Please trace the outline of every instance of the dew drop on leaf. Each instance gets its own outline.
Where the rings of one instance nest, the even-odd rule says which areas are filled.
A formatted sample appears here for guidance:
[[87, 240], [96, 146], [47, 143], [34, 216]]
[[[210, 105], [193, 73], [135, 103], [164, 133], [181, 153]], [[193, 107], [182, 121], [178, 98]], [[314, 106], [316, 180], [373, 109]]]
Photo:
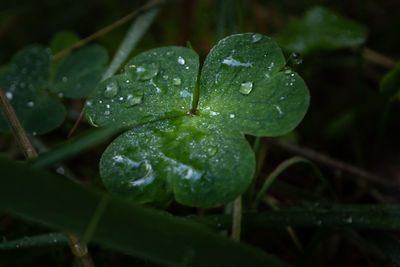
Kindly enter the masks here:
[[5, 94], [8, 99], [11, 100], [13, 99], [13, 95], [12, 92], [6, 92]]
[[108, 98], [111, 98], [117, 95], [119, 90], [119, 86], [117, 82], [113, 81], [108, 84], [107, 85], [104, 92], [104, 96]]
[[33, 101], [29, 101], [28, 103], [27, 101], [27, 106], [30, 107], [34, 107], [34, 105], [35, 105]]
[[177, 61], [178, 61], [179, 64], [184, 65], [185, 63], [185, 59], [180, 56], [179, 56]]
[[127, 96], [127, 102], [128, 106], [134, 106], [142, 103], [143, 99], [143, 94], [135, 96], [130, 94], [130, 95]]
[[287, 71], [286, 69], [284, 73], [287, 74], [291, 74], [292, 72], [292, 70], [291, 69], [287, 69]]
[[[128, 66], [128, 73], [135, 77], [136, 75], [137, 79], [138, 80], [145, 81], [150, 79], [154, 77], [158, 74], [159, 70], [159, 64], [158, 64], [155, 62], [150, 62], [152, 63], [143, 64], [139, 66], [133, 65]], [[133, 74], [132, 72], [133, 70]]]
[[208, 157], [209, 156], [213, 156], [217, 153], [218, 149], [215, 147], [209, 147], [207, 150]]
[[247, 95], [252, 91], [253, 87], [253, 83], [251, 82], [245, 82], [241, 83], [239, 90], [240, 93], [244, 95]]
[[110, 111], [109, 110], [105, 110], [107, 111], [104, 111], [104, 115], [106, 115], [106, 116], [110, 115]]
[[181, 85], [181, 79], [177, 77], [175, 78], [173, 78], [173, 84], [176, 85]]
[[255, 33], [257, 34], [253, 34], [252, 37], [252, 42], [255, 43], [261, 40], [263, 37], [261, 34]]

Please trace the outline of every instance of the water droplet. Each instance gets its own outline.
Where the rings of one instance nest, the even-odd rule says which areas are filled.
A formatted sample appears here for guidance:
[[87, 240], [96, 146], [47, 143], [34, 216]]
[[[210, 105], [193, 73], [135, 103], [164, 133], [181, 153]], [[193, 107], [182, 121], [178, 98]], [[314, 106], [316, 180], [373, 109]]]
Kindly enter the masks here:
[[223, 64], [230, 66], [239, 66], [248, 67], [252, 67], [253, 64], [250, 62], [248, 62], [244, 63], [232, 58], [232, 56], [230, 56], [226, 58], [222, 61], [222, 65]]
[[349, 224], [351, 224], [353, 219], [352, 218], [350, 215], [349, 217], [345, 218], [345, 222]]
[[231, 118], [235, 118], [235, 114], [230, 114], [229, 117]]
[[91, 105], [92, 107], [92, 101], [86, 101], [86, 105], [90, 107]]
[[185, 63], [185, 59], [180, 56], [179, 56], [177, 61], [178, 61], [179, 64], [184, 65]]
[[117, 95], [119, 90], [119, 86], [117, 82], [115, 81], [113, 81], [108, 84], [107, 84], [104, 92], [104, 96], [108, 98], [111, 98]]
[[303, 62], [303, 58], [299, 55], [301, 54], [296, 53], [292, 53], [289, 57], [288, 61], [291, 61], [288, 63], [291, 63], [293, 65], [298, 65], [302, 63]]
[[217, 153], [218, 149], [215, 147], [210, 147], [207, 149], [207, 153], [209, 156], [213, 156]]
[[168, 56], [170, 56], [174, 54], [174, 52], [173, 51], [169, 51], [165, 54]]
[[274, 105], [275, 109], [279, 112], [279, 115], [283, 115], [283, 111], [281, 109], [278, 105]]
[[284, 100], [286, 98], [283, 96], [279, 98], [281, 99], [279, 100]]
[[244, 82], [240, 84], [239, 92], [242, 94], [247, 95], [252, 91], [253, 87], [253, 83], [251, 82]]
[[272, 68], [276, 65], [275, 64], [274, 62], [271, 62], [268, 66], [267, 68], [268, 72], [271, 72]]
[[65, 174], [65, 171], [63, 167], [58, 167], [56, 170], [57, 173], [63, 175]]
[[142, 103], [143, 99], [143, 95], [142, 94], [140, 95], [135, 96], [130, 94], [130, 95], [127, 96], [127, 102], [128, 106], [134, 106]]
[[64, 96], [64, 94], [60, 92], [61, 93], [59, 93], [56, 95], [60, 98], [63, 98]]
[[7, 99], [12, 100], [13, 99], [13, 95], [12, 92], [6, 92], [5, 94], [7, 98]]
[[130, 64], [129, 69], [133, 69], [132, 68], [136, 70], [137, 79], [143, 81], [148, 80], [154, 77], [158, 74], [159, 70], [159, 64], [155, 62], [151, 62], [151, 63], [144, 64], [140, 66], [136, 67], [135, 65], [131, 65]]
[[33, 131], [32, 134], [34, 136], [38, 135], [37, 134], [37, 132]]
[[189, 66], [186, 66], [185, 69], [188, 70], [189, 70]]
[[259, 41], [263, 38], [263, 35], [256, 33], [257, 34], [253, 34], [252, 37], [252, 42], [255, 43]]
[[291, 69], [287, 69], [283, 72], [286, 74], [291, 74], [292, 72], [292, 70]]
[[177, 78], [173, 78], [173, 84], [176, 85], [181, 85], [181, 79], [176, 77]]
[[167, 80], [169, 76], [168, 75], [164, 75], [161, 77], [165, 80]]
[[270, 77], [269, 73], [267, 73], [266, 72], [265, 77], [269, 79]]
[[110, 111], [109, 110], [105, 110], [107, 111], [104, 111], [104, 115], [106, 115], [106, 116], [110, 115]]
[[130, 83], [130, 80], [128, 79], [124, 82], [129, 83]]
[[34, 107], [34, 105], [35, 105], [33, 101], [29, 101], [28, 103], [27, 101], [27, 106], [30, 107]]
[[110, 107], [110, 105], [108, 104], [106, 104], [106, 108], [109, 109]]
[[68, 80], [69, 79], [65, 76], [62, 77], [62, 82], [66, 83]]
[[124, 98], [125, 97], [119, 97], [119, 99], [121, 102]]

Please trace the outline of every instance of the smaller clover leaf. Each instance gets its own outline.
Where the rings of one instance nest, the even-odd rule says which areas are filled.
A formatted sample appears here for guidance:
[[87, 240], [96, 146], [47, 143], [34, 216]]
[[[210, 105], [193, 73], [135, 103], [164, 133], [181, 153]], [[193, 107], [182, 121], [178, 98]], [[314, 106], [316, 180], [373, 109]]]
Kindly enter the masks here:
[[93, 45], [91, 46], [85, 47], [71, 54], [62, 62], [58, 68], [53, 81], [52, 82], [51, 90], [61, 97], [74, 98], [82, 98], [88, 96], [91, 91], [100, 81], [102, 76], [106, 69], [106, 64], [108, 59], [108, 55], [106, 49], [98, 45]]
[[[11, 103], [18, 117], [26, 131], [33, 134], [42, 134], [51, 131], [60, 125], [64, 120], [66, 113], [64, 106], [58, 101], [48, 95], [46, 89], [49, 77], [50, 65], [50, 59], [48, 50], [41, 46], [35, 45], [31, 45], [18, 52], [12, 59], [10, 64], [1, 70], [0, 75], [0, 84]], [[2, 112], [0, 112], [0, 130], [9, 130], [8, 124]]]
[[335, 12], [327, 8], [317, 6], [307, 11], [301, 18], [291, 21], [287, 27], [287, 28], [277, 34], [275, 38], [279, 45], [288, 51], [300, 53], [304, 55], [323, 50], [328, 51], [351, 47], [363, 44], [366, 40], [367, 34], [367, 30], [365, 26], [339, 15]]
[[92, 125], [97, 126], [102, 126], [116, 122], [126, 125], [132, 125], [184, 114], [191, 108], [199, 65], [198, 55], [193, 50], [182, 47], [164, 47], [150, 50], [140, 54], [135, 57], [126, 64], [124, 73], [112, 77], [100, 83], [88, 99], [85, 105], [85, 116]]
[[[269, 136], [283, 134], [295, 128], [304, 116], [309, 104], [309, 93], [303, 80], [290, 69], [285, 68], [285, 60], [279, 47], [269, 37], [258, 34], [248, 33], [230, 36], [220, 41], [211, 51], [207, 57], [202, 70], [199, 84], [197, 83], [198, 57], [191, 49], [172, 47], [155, 49], [141, 54], [130, 61], [125, 69], [125, 73], [111, 78], [100, 85], [86, 103], [86, 116], [93, 124], [106, 125], [115, 121], [127, 125], [141, 124], [123, 134], [111, 143], [104, 153], [100, 163], [100, 174], [105, 185], [109, 190], [140, 202], [167, 203], [174, 197], [176, 201], [185, 205], [201, 207], [211, 207], [231, 201], [246, 190], [252, 179], [255, 169], [255, 156], [242, 133]], [[126, 105], [126, 94], [135, 95], [136, 91], [143, 92], [139, 101], [135, 101], [133, 105]], [[172, 59], [166, 55], [172, 51], [176, 51]], [[115, 85], [118, 90], [113, 91]]]

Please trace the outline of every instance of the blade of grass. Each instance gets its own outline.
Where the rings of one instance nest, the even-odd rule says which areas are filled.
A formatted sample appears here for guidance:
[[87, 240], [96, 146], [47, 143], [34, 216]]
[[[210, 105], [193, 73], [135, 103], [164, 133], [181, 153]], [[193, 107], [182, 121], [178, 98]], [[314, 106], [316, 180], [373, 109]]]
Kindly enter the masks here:
[[[4, 112], [5, 115], [21, 149], [24, 154], [26, 159], [32, 159], [37, 157], [38, 155], [35, 149], [31, 143], [11, 104], [8, 99], [5, 95], [2, 88], [0, 86], [0, 106]], [[88, 252], [87, 248], [86, 243], [82, 242], [78, 237], [71, 233], [65, 233], [66, 237], [70, 242], [70, 247], [72, 252], [77, 258], [83, 267], [94, 267], [93, 262]], [[86, 248], [85, 253], [77, 254], [75, 249], [79, 247], [80, 248]]]
[[60, 233], [51, 233], [47, 234], [43, 234], [34, 236], [26, 237], [20, 239], [9, 241], [7, 241], [0, 243], [0, 254], [5, 253], [9, 250], [29, 248], [49, 246], [53, 246], [68, 245], [68, 242], [64, 234]]
[[31, 161], [32, 165], [39, 168], [43, 168], [48, 167], [77, 155], [94, 147], [108, 139], [114, 136], [123, 130], [121, 127], [105, 127], [103, 128], [97, 128], [84, 133], [80, 135], [74, 137], [60, 144], [55, 148], [47, 152], [42, 154], [37, 158]]
[[112, 76], [117, 71], [133, 50], [146, 32], [152, 23], [159, 12], [159, 8], [154, 8], [141, 15], [135, 20], [125, 36], [108, 68], [101, 79], [104, 80]]
[[90, 230], [92, 234], [91, 241], [123, 253], [139, 257], [168, 266], [287, 266], [286, 264], [260, 250], [238, 242], [234, 242], [210, 231], [203, 226], [192, 222], [184, 218], [177, 218], [163, 212], [153, 210], [86, 187], [79, 183], [50, 174], [44, 171], [33, 168], [26, 164], [0, 158], [0, 210], [21, 216], [32, 221], [65, 231], [71, 231], [83, 236], [90, 226], [96, 210], [103, 198], [107, 197], [109, 200], [101, 210], [100, 214], [95, 215], [99, 218], [96, 229]]
[[[381, 204], [373, 205], [342, 205], [337, 204], [326, 208], [289, 208], [276, 211], [269, 211], [254, 213], [243, 213], [242, 229], [270, 227], [283, 227], [287, 226], [298, 227], [342, 227], [358, 229], [393, 230], [400, 230], [400, 205], [395, 204], [391, 205], [385, 205]], [[226, 215], [208, 215], [204, 216], [191, 216], [188, 218], [204, 224], [214, 229], [221, 230], [227, 230], [231, 229], [231, 217]]]
[[81, 40], [77, 43], [76, 44], [61, 51], [52, 57], [52, 61], [62, 57], [79, 48], [83, 46], [113, 30], [131, 20], [143, 12], [155, 7], [166, 1], [164, 0], [154, 0], [148, 2], [144, 5], [137, 9], [133, 11], [129, 14], [110, 25]]
[[280, 174], [290, 167], [296, 164], [301, 163], [305, 163], [311, 166], [313, 170], [317, 175], [320, 179], [322, 184], [326, 187], [334, 199], [338, 199], [334, 191], [326, 179], [315, 165], [310, 161], [304, 158], [300, 157], [293, 157], [283, 162], [276, 167], [275, 170], [268, 175], [262, 187], [256, 197], [254, 203], [253, 207], [256, 211], [259, 204], [259, 203], [263, 196], [270, 187], [279, 176]]

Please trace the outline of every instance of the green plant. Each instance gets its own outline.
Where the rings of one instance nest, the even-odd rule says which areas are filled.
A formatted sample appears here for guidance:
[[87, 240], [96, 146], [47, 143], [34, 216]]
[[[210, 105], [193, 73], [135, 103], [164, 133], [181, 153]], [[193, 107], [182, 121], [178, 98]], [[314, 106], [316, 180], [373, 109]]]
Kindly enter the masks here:
[[269, 37], [254, 33], [231, 35], [223, 39], [213, 48], [207, 57], [199, 75], [199, 60], [197, 54], [189, 48], [177, 47], [156, 48], [140, 54], [127, 63], [123, 73], [108, 79], [100, 84], [86, 102], [85, 113], [90, 123], [95, 126], [105, 126], [111, 124], [117, 124], [136, 127], [120, 136], [107, 148], [102, 157], [100, 165], [100, 173], [105, 185], [111, 192], [115, 192], [143, 203], [150, 202], [169, 202], [173, 194], [177, 201], [185, 205], [205, 207], [215, 206], [231, 201], [246, 190], [252, 179], [255, 169], [255, 161], [253, 152], [243, 136], [244, 133], [265, 136], [275, 136], [284, 134], [291, 130], [301, 121], [308, 107], [309, 97], [306, 86], [301, 78], [293, 71], [285, 66], [285, 59], [280, 49]]
[[[330, 266], [343, 265], [390, 266], [400, 264], [398, 253], [400, 247], [396, 232], [400, 227], [400, 206], [396, 204], [399, 186], [396, 179], [398, 154], [399, 64], [374, 50], [396, 57], [396, 24], [389, 14], [379, 20], [371, 20], [371, 3], [351, 1], [346, 9], [335, 3], [315, 7], [312, 1], [285, 2], [279, 1], [171, 1], [153, 0], [140, 7], [135, 3], [123, 4], [116, 1], [97, 1], [90, 7], [96, 12], [91, 16], [80, 1], [68, 0], [69, 9], [49, 7], [51, 12], [23, 0], [28, 8], [7, 9], [0, 12], [0, 38], [9, 35], [0, 55], [0, 62], [6, 62], [0, 70], [0, 265], [69, 266], [72, 260], [84, 267], [116, 265], [217, 266]], [[30, 9], [46, 15], [34, 16], [41, 26], [12, 31]], [[63, 17], [79, 21], [79, 28], [63, 23]], [[119, 12], [130, 5], [135, 10], [123, 17]], [[116, 19], [117, 15], [122, 17], [99, 31], [99, 26]], [[381, 8], [392, 1], [373, 4]], [[33, 40], [41, 44], [24, 46]], [[135, 17], [130, 27], [123, 25]], [[28, 159], [21, 163], [22, 153]]]

